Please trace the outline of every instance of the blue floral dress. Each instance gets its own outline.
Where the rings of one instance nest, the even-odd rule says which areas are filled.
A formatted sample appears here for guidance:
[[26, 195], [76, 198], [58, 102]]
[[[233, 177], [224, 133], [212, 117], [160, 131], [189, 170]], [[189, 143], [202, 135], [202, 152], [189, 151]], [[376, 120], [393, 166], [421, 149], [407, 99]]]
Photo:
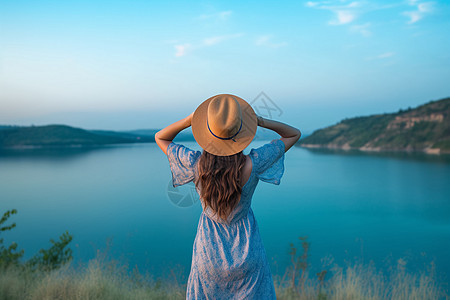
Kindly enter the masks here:
[[[285, 146], [283, 141], [276, 139], [258, 148], [252, 148], [249, 154], [252, 161], [252, 169], [250, 177], [242, 190], [240, 201], [228, 218], [229, 224], [214, 216], [210, 208], [202, 211], [199, 221], [193, 248], [191, 268], [187, 286], [187, 299], [276, 299], [273, 281], [265, 250], [260, 235], [257, 223], [251, 208], [252, 197], [259, 180], [278, 185], [284, 172], [284, 160]], [[201, 151], [194, 151], [182, 145], [171, 142], [166, 150], [172, 174], [173, 186], [176, 187], [192, 181], [198, 176], [197, 161], [201, 154]]]

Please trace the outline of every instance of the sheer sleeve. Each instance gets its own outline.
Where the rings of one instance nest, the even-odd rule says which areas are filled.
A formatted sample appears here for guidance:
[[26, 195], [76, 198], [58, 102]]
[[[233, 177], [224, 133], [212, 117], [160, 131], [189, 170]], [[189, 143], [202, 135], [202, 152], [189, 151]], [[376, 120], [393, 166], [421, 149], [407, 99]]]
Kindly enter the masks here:
[[285, 143], [280, 139], [276, 139], [256, 149], [252, 148], [249, 154], [252, 158], [253, 170], [259, 179], [265, 182], [271, 183], [279, 186], [284, 171]]
[[194, 179], [195, 169], [195, 164], [197, 160], [200, 156], [202, 152], [192, 150], [180, 144], [179, 144], [173, 142], [168, 145], [167, 150], [167, 155], [169, 162], [170, 167], [172, 174], [173, 188], [187, 183]]

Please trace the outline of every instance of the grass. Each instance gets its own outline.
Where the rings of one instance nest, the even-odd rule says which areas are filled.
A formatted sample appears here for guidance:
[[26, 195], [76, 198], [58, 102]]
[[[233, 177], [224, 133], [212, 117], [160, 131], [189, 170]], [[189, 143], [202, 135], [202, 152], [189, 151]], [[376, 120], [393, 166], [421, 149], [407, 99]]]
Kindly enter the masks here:
[[276, 276], [275, 283], [277, 298], [288, 300], [292, 299], [307, 300], [338, 300], [342, 299], [349, 300], [365, 299], [370, 300], [382, 300], [386, 299], [405, 300], [450, 299], [443, 287], [437, 284], [434, 272], [432, 269], [416, 274], [409, 272], [404, 268], [403, 261], [399, 260], [397, 268], [386, 273], [376, 269], [373, 265], [367, 265], [357, 264], [343, 268], [335, 265], [331, 270], [333, 274], [327, 281], [323, 281], [318, 278], [312, 278], [306, 274], [303, 290], [297, 286], [293, 288], [290, 282]]
[[130, 273], [128, 267], [119, 265], [117, 261], [105, 261], [97, 258], [89, 262], [87, 266], [76, 268], [69, 264], [49, 272], [38, 271], [34, 272], [13, 267], [0, 271], [0, 299], [16, 300], [39, 299], [106, 299], [110, 300], [135, 299], [185, 299], [185, 288], [174, 280], [156, 280], [148, 274], [142, 274], [135, 269]]
[[[12, 267], [4, 270], [0, 271], [0, 299], [16, 300], [39, 299], [144, 299], [185, 299], [186, 283], [179, 283], [175, 277], [162, 280], [153, 278], [150, 274], [143, 274], [136, 269], [132, 270], [126, 265], [121, 265], [116, 261], [100, 256], [90, 261], [87, 265], [76, 268], [70, 264], [49, 272], [33, 272]], [[443, 287], [437, 284], [433, 264], [427, 269], [415, 274], [406, 269], [404, 260], [400, 259], [395, 267], [386, 272], [376, 269], [373, 264], [353, 264], [344, 268], [334, 265], [330, 269], [311, 276], [308, 265], [304, 263], [293, 273], [294, 267], [287, 270], [284, 276], [274, 276], [274, 282], [278, 299], [321, 300], [343, 299], [347, 300], [366, 299], [372, 300], [381, 299], [411, 300], [442, 299], [450, 299]], [[306, 258], [305, 252], [295, 255]]]
[[[303, 300], [360, 300], [382, 300], [386, 299], [399, 300], [405, 300], [450, 299], [448, 292], [443, 286], [439, 284], [436, 275], [435, 266], [432, 261], [427, 268], [416, 273], [407, 270], [405, 260], [398, 259], [395, 266], [390, 266], [387, 271], [377, 270], [373, 262], [368, 264], [360, 263], [349, 264], [344, 268], [334, 263], [332, 258], [325, 259], [326, 265], [324, 270], [311, 277], [309, 273], [310, 267], [308, 260], [310, 245], [306, 237], [299, 237], [301, 247], [296, 247], [292, 243], [290, 252], [291, 260], [291, 267], [287, 269], [283, 277], [275, 276], [274, 282], [276, 289], [277, 298], [288, 300], [294, 299]], [[330, 274], [330, 278], [325, 278]]]
[[[104, 252], [97, 251], [97, 257], [84, 265], [74, 266], [70, 249], [65, 249], [73, 237], [66, 232], [56, 241], [51, 240], [53, 245], [49, 250], [40, 250], [41, 256], [31, 260], [32, 263], [19, 263], [24, 250], [16, 253], [17, 243], [5, 248], [0, 238], [0, 300], [62, 299], [66, 300], [85, 299], [107, 300], [122, 299], [185, 299], [186, 280], [179, 281], [175, 268], [169, 269], [172, 278], [156, 279], [149, 273], [142, 274], [137, 268], [130, 270], [129, 266], [109, 258], [109, 241]], [[376, 269], [374, 264], [355, 263], [344, 268], [337, 265], [329, 258], [325, 260], [326, 264], [325, 269], [311, 277], [309, 258], [310, 244], [306, 237], [299, 237], [300, 247], [290, 244], [290, 265], [283, 276], [274, 276], [274, 283], [278, 299], [321, 300], [336, 299], [355, 300], [364, 299], [375, 300], [382, 299], [409, 300], [450, 299], [446, 290], [438, 282], [433, 262], [427, 269], [415, 273], [407, 270], [405, 260], [399, 259], [394, 267], [390, 267], [386, 272]], [[4, 225], [10, 216], [17, 213], [16, 209], [6, 212], [0, 220], [0, 232], [11, 230], [17, 224]]]

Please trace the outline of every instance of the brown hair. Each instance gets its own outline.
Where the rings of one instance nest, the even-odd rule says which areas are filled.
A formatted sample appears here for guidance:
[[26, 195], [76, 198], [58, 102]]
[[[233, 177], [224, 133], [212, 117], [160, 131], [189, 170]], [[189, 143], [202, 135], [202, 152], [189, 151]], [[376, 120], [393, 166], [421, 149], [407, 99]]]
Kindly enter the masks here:
[[195, 186], [200, 187], [200, 196], [204, 201], [204, 210], [208, 207], [223, 220], [226, 221], [230, 214], [239, 202], [242, 189], [240, 184], [243, 168], [245, 164], [246, 158], [242, 151], [230, 156], [217, 156], [205, 151], [204, 150], [198, 161], [198, 176], [195, 182]]

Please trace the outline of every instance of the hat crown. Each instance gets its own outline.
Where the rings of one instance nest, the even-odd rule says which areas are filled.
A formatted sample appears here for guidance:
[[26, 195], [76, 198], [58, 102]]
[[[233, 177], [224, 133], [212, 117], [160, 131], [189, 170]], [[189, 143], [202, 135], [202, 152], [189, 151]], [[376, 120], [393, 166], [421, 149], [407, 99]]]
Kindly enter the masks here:
[[231, 137], [236, 134], [239, 130], [242, 123], [242, 114], [239, 102], [231, 95], [218, 95], [209, 102], [207, 113], [207, 120], [210, 131], [215, 135], [222, 138], [227, 138]]
[[257, 117], [254, 111], [248, 102], [238, 96], [230, 94], [220, 94], [211, 97], [201, 103], [194, 112], [191, 122], [192, 130], [195, 139], [205, 152], [218, 156], [226, 156], [233, 155], [245, 149], [251, 142], [256, 134], [257, 126]]

